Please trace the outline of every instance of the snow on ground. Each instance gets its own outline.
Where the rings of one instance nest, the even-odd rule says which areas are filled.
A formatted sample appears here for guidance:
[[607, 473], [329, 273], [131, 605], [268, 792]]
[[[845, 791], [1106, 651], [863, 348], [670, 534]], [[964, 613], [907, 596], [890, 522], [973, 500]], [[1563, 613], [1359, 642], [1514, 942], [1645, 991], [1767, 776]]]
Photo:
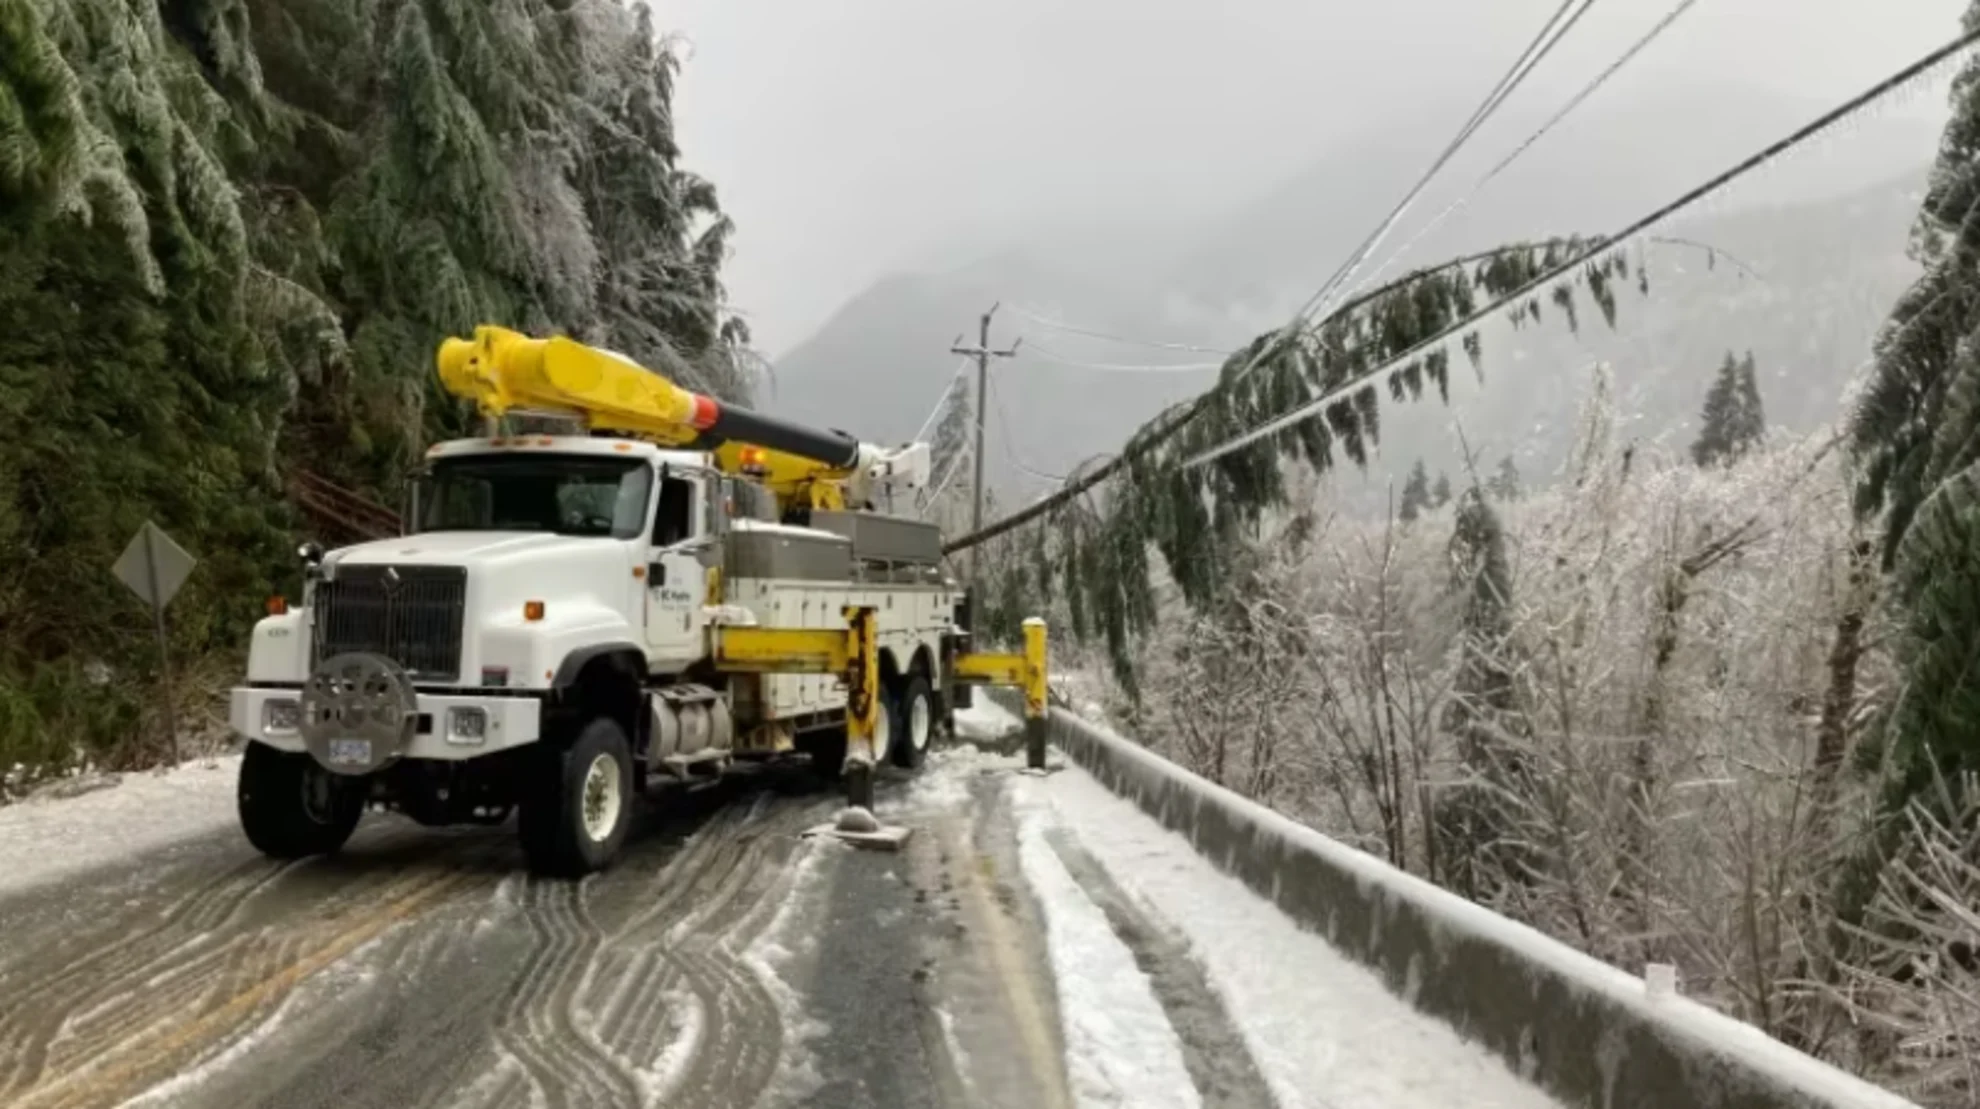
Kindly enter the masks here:
[[66, 798], [31, 798], [0, 808], [0, 893], [10, 893], [56, 880], [93, 867], [123, 860], [224, 827], [236, 821], [235, 794], [239, 755], [232, 755], [186, 763], [167, 770], [124, 774], [116, 786]]
[[[1346, 958], [1237, 880], [1217, 870], [1185, 841], [1075, 767], [1045, 778], [1015, 778], [1015, 799], [1030, 842], [1049, 824], [1069, 829], [1126, 890], [1185, 937], [1234, 1018], [1261, 1071], [1283, 1109], [1447, 1109], [1551, 1109], [1556, 1103], [1512, 1074], [1500, 1060], [1392, 994], [1371, 970]], [[1053, 932], [1053, 962], [1061, 976], [1100, 973], [1061, 964], [1059, 929], [1099, 912], [1064, 872], [1034, 883]], [[1082, 1017], [1079, 1010], [1112, 1004], [1111, 1022], [1140, 1022], [1127, 1001], [1073, 996], [1064, 1008], [1069, 1025]], [[1117, 980], [1140, 975], [1131, 961], [1106, 973]], [[1072, 955], [1076, 960], [1110, 958], [1098, 951]]]
[[1068, 1078], [1077, 1105], [1194, 1109], [1201, 1103], [1182, 1057], [1182, 1046], [1148, 980], [1099, 907], [1088, 898], [1045, 839], [1041, 820], [1026, 820], [1021, 824], [1019, 842], [1020, 863], [1027, 881], [1044, 908], [1047, 948], [1054, 973], [1066, 1049]]
[[[1025, 880], [1045, 908], [1045, 945], [1057, 991], [1071, 1092], [1078, 1106], [1196, 1109], [1201, 1103], [1182, 1058], [1182, 1044], [1129, 948], [1114, 932], [1103, 911], [1086, 896], [1045, 839], [1043, 829], [1034, 821], [1019, 824], [1019, 864]], [[1019, 757], [987, 753], [972, 744], [1001, 740], [1023, 728], [1021, 718], [981, 696], [973, 706], [955, 713], [957, 745], [935, 748], [897, 808], [959, 808], [971, 803], [970, 780], [987, 771], [1013, 771], [1024, 765]]]
[[793, 863], [793, 882], [767, 922], [757, 929], [738, 929], [738, 934], [751, 937], [737, 954], [775, 999], [783, 1022], [784, 1048], [766, 1103], [776, 1105], [802, 1105], [823, 1083], [816, 1062], [817, 1046], [831, 1029], [811, 1013], [800, 990], [790, 983], [807, 937], [806, 928], [820, 916], [822, 902], [827, 893], [823, 860], [827, 851], [850, 851], [855, 849], [823, 837], [806, 840]]
[[1112, 726], [1113, 722], [1107, 714], [1104, 703], [1105, 680], [1098, 675], [1071, 668], [1055, 668], [1048, 678], [1048, 684], [1058, 699], [1078, 716], [1091, 722]]
[[965, 742], [979, 742], [999, 740], [1022, 728], [1022, 719], [980, 693], [969, 707], [956, 709], [953, 714], [955, 732], [958, 739]]
[[309, 1030], [296, 1025], [314, 1025], [354, 993], [378, 986], [383, 970], [376, 956], [390, 931], [365, 942], [342, 959], [303, 978], [266, 1017], [245, 1022], [236, 1033], [177, 1074], [123, 1102], [118, 1109], [146, 1109], [153, 1106], [184, 1104], [199, 1095], [216, 1077], [228, 1073], [245, 1058], [275, 1041], [278, 1036], [295, 1036], [307, 1043]]

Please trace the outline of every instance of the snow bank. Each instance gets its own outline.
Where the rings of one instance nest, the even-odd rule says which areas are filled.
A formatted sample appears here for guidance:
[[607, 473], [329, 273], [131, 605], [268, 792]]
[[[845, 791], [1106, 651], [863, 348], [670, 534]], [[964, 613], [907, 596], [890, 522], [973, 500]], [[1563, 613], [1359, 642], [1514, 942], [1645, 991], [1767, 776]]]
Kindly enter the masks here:
[[[1070, 830], [1122, 888], [1180, 933], [1204, 969], [1281, 1109], [1554, 1109], [1556, 1103], [1512, 1073], [1502, 1061], [1388, 991], [1373, 971], [1350, 960], [1196, 853], [1188, 842], [1081, 772], [1070, 770], [1047, 779], [1020, 780], [1016, 786], [1028, 809], [1046, 808], [1052, 822]], [[1085, 973], [1140, 979], [1132, 961], [1119, 968], [1093, 955]], [[1050, 918], [1059, 900], [1084, 897], [1075, 886], [1064, 898], [1042, 895]]]
[[1115, 934], [1103, 911], [1089, 899], [1044, 838], [1036, 812], [1020, 812], [1019, 865], [1042, 908], [1066, 1045], [1068, 1079], [1079, 1107], [1105, 1107], [1197, 1109], [1201, 1103], [1182, 1058], [1182, 1045], [1133, 954]]
[[1327, 940], [1340, 953], [1368, 966], [1417, 1009], [1447, 1022], [1569, 1105], [1616, 1109], [1817, 1107], [1895, 1109], [1913, 1104], [1776, 1041], [1758, 1029], [1681, 998], [1650, 999], [1638, 979], [1190, 774], [1111, 732], [1054, 709], [1050, 722], [1052, 741], [1102, 783], [1189, 841], [1202, 856]]
[[121, 861], [229, 826], [236, 821], [235, 794], [239, 755], [186, 763], [163, 771], [124, 774], [115, 786], [67, 798], [31, 798], [0, 808], [0, 893], [11, 893], [48, 883], [100, 865]]
[[977, 696], [969, 707], [956, 709], [953, 714], [957, 739], [969, 742], [992, 742], [1003, 739], [1022, 729], [1023, 723], [1019, 716], [984, 696]]

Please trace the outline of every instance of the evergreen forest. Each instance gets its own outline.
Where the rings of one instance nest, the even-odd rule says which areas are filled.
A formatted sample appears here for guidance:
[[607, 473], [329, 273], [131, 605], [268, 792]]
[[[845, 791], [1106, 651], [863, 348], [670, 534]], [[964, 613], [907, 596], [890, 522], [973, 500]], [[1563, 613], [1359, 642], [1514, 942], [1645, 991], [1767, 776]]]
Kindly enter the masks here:
[[[238, 670], [240, 643], [269, 595], [295, 589], [296, 483], [313, 479], [392, 506], [426, 436], [463, 431], [469, 414], [438, 392], [431, 367], [438, 340], [489, 321], [601, 343], [721, 396], [746, 398], [753, 378], [746, 326], [726, 308], [720, 273], [731, 228], [712, 183], [692, 173], [674, 137], [675, 54], [646, 6], [615, 0], [0, 0], [0, 418], [9, 432], [0, 441], [0, 769], [137, 763], [161, 751], [168, 702], [196, 729], [218, 725], [210, 692]], [[164, 688], [148, 612], [109, 572], [122, 547], [149, 518], [201, 561], [170, 613], [178, 679]]]

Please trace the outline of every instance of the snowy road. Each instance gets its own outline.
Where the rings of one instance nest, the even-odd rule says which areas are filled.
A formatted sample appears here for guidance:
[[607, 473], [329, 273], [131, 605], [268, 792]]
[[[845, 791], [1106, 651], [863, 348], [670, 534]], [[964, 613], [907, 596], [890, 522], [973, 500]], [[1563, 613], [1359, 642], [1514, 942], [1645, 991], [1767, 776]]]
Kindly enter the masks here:
[[[0, 1105], [17, 1106], [779, 1106], [1091, 1106], [1540, 1107], [1549, 1103], [1436, 1023], [1424, 1019], [1075, 768], [1039, 778], [1014, 772], [1020, 760], [966, 748], [942, 753], [918, 778], [882, 789], [881, 815], [917, 829], [901, 854], [865, 853], [798, 833], [830, 816], [833, 800], [780, 773], [660, 796], [613, 870], [578, 884], [523, 878], [511, 829], [425, 830], [393, 818], [371, 818], [340, 857], [279, 866], [255, 855], [232, 828], [226, 767], [139, 780], [78, 798], [0, 808]], [[176, 799], [177, 830], [155, 810]]]

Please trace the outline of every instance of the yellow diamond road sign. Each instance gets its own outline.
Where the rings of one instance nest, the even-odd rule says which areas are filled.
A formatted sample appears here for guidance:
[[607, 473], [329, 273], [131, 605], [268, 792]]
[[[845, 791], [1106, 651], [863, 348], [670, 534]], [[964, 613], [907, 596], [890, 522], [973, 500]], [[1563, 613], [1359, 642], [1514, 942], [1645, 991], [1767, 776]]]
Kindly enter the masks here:
[[113, 574], [144, 601], [156, 609], [168, 604], [185, 582], [197, 560], [148, 520], [129, 543], [113, 567]]

